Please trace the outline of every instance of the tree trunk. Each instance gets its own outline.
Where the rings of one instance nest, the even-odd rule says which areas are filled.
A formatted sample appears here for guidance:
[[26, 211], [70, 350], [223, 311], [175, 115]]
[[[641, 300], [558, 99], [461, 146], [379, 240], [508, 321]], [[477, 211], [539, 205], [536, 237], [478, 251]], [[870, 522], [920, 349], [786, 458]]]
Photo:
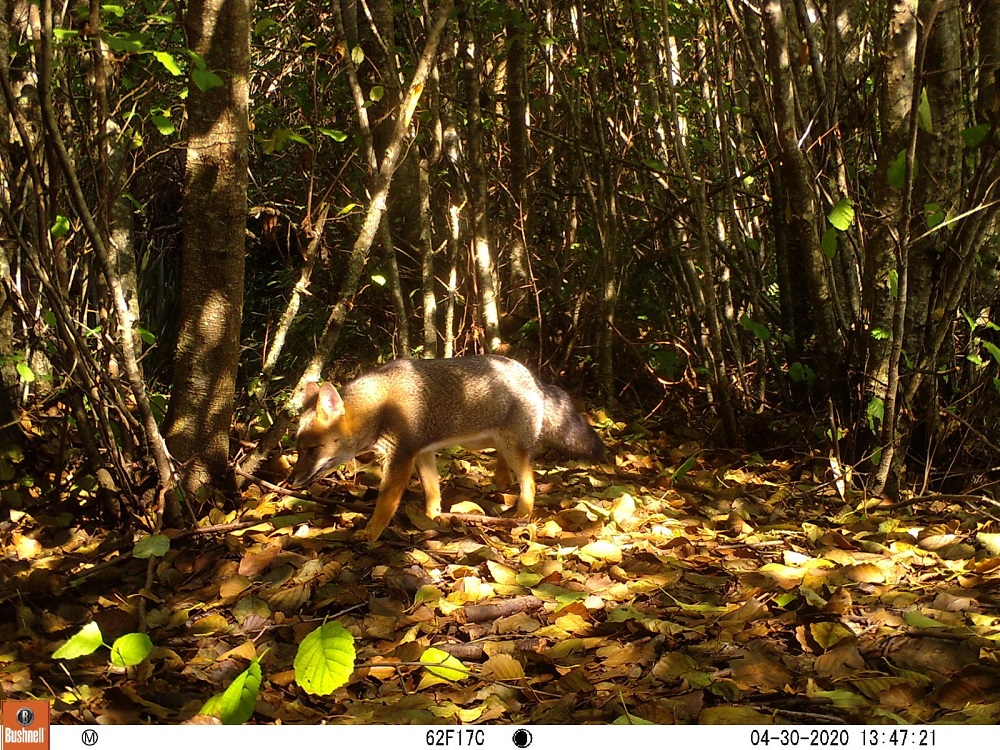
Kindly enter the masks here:
[[790, 54], [784, 14], [780, 0], [766, 0], [762, 14], [765, 36], [766, 64], [773, 83], [772, 91], [778, 151], [781, 159], [778, 169], [785, 192], [782, 197], [784, 205], [776, 206], [775, 221], [785, 221], [786, 238], [802, 259], [805, 274], [804, 283], [815, 321], [820, 362], [820, 374], [826, 393], [832, 395], [839, 390], [837, 383], [842, 377], [840, 337], [833, 312], [833, 297], [819, 240], [819, 228], [815, 192], [808, 162], [799, 145], [799, 130], [796, 122], [794, 81], [790, 67]]
[[888, 68], [878, 97], [882, 137], [875, 183], [873, 201], [879, 221], [868, 243], [865, 267], [863, 305], [869, 326], [865, 334], [864, 381], [861, 408], [854, 433], [857, 442], [854, 459], [870, 454], [875, 435], [882, 435], [885, 419], [895, 420], [894, 410], [886, 407], [892, 380], [892, 341], [893, 319], [899, 297], [898, 281], [900, 269], [897, 260], [901, 250], [897, 231], [903, 206], [903, 191], [889, 181], [889, 170], [905, 150], [914, 94], [917, 33], [917, 0], [897, 0], [892, 6], [884, 58]]
[[193, 68], [188, 99], [189, 131], [183, 215], [184, 233], [182, 263], [180, 324], [173, 385], [165, 432], [173, 456], [182, 464], [181, 483], [189, 498], [206, 483], [229, 489], [234, 486], [228, 466], [229, 442], [239, 356], [243, 295], [247, 176], [250, 0], [194, 0], [189, 5], [185, 22], [191, 49], [204, 59], [207, 71], [219, 73], [221, 85], [203, 90], [198, 84], [206, 85], [197, 67]]
[[499, 306], [497, 284], [498, 277], [492, 243], [487, 208], [488, 193], [483, 138], [480, 73], [481, 49], [478, 45], [473, 20], [469, 18], [470, 8], [468, 2], [462, 2], [459, 11], [462, 59], [465, 76], [469, 159], [466, 163], [470, 188], [471, 230], [479, 296], [484, 351], [495, 352], [502, 346], [499, 328]]

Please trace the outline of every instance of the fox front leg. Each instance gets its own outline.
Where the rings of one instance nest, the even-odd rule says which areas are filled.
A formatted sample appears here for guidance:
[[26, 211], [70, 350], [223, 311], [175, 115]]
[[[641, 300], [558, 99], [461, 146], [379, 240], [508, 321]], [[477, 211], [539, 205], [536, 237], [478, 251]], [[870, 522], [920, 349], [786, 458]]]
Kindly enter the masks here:
[[386, 462], [375, 510], [362, 535], [370, 543], [374, 543], [380, 536], [395, 514], [414, 468], [414, 457], [403, 459], [396, 457], [390, 457]]

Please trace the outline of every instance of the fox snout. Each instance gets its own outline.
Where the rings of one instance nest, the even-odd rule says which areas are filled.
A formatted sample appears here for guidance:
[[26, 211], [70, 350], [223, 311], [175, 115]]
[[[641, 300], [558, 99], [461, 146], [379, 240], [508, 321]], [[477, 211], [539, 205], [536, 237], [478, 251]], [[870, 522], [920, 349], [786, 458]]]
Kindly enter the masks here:
[[286, 481], [291, 488], [301, 488], [310, 484], [336, 466], [332, 457], [323, 457], [318, 455], [319, 451], [318, 446], [299, 451], [298, 458], [291, 474]]

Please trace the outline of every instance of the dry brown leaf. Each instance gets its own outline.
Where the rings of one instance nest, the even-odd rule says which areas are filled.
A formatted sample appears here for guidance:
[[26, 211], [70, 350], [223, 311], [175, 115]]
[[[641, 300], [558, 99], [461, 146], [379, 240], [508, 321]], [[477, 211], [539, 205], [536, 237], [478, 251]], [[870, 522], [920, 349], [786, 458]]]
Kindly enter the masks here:
[[845, 678], [855, 674], [865, 668], [865, 662], [858, 649], [856, 643], [842, 643], [818, 657], [815, 662], [815, 666], [817, 673], [824, 677], [836, 680]]
[[492, 656], [483, 664], [482, 673], [484, 678], [507, 682], [517, 682], [525, 677], [524, 667], [519, 661], [512, 656], [507, 654], [497, 654]]
[[237, 575], [226, 579], [220, 586], [219, 591], [220, 596], [224, 599], [229, 599], [238, 595], [248, 588], [251, 584], [250, 579], [244, 575]]

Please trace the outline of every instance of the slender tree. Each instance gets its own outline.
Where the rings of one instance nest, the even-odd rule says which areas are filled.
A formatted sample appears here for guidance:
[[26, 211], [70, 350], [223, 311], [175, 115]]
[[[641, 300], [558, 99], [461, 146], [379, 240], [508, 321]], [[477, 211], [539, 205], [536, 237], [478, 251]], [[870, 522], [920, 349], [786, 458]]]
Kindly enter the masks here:
[[196, 0], [188, 6], [185, 25], [191, 48], [204, 63], [192, 67], [188, 101], [189, 130], [183, 216], [184, 230], [179, 333], [172, 391], [165, 432], [173, 456], [182, 464], [182, 486], [190, 497], [207, 482], [219, 487], [231, 485], [228, 466], [229, 440], [240, 348], [240, 330], [243, 302], [244, 255], [247, 197], [247, 162], [250, 53], [249, 44], [250, 0]]

